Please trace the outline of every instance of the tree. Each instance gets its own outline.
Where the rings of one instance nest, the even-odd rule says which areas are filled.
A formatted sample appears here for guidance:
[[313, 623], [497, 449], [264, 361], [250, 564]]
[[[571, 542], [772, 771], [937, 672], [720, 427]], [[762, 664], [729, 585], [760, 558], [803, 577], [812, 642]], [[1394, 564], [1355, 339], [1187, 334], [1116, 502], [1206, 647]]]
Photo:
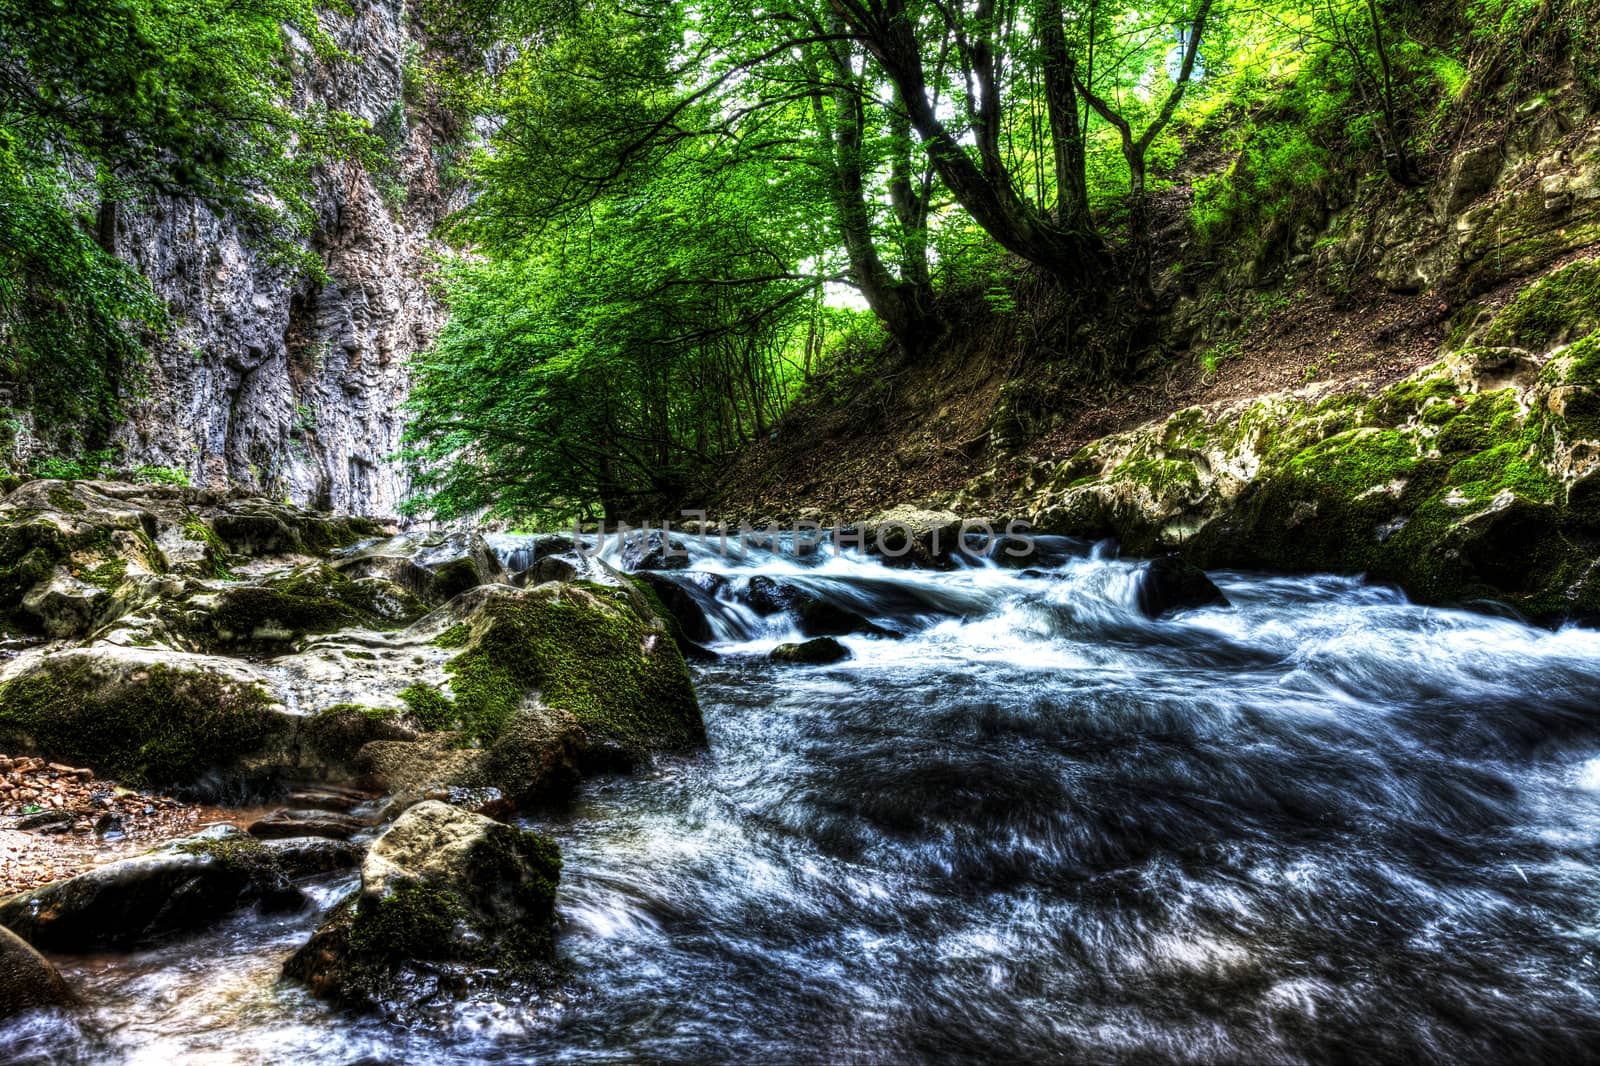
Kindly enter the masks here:
[[789, 398], [819, 289], [838, 276], [815, 273], [804, 264], [826, 262], [825, 236], [815, 223], [808, 177], [730, 165], [714, 141], [702, 141], [653, 173], [638, 172], [565, 227], [496, 248], [494, 255], [459, 258], [445, 276], [452, 318], [435, 346], [416, 361], [405, 452], [419, 490], [413, 509], [454, 516], [493, 506], [506, 513], [557, 519], [595, 516], [613, 519], [645, 510], [644, 501], [669, 497], [728, 454], [766, 434]]
[[[1080, 78], [1075, 70], [1070, 74], [1080, 93], [1098, 115], [1117, 131], [1128, 174], [1129, 233], [1132, 251], [1131, 275], [1141, 297], [1148, 303], [1151, 297], [1150, 288], [1151, 251], [1150, 246], [1147, 191], [1147, 155], [1152, 144], [1171, 122], [1190, 84], [1214, 0], [1200, 0], [1186, 39], [1179, 69], [1171, 87], [1153, 117], [1137, 135], [1127, 114], [1094, 90], [1092, 68], [1087, 78]], [[1089, 14], [1089, 36], [1094, 37], [1098, 12], [1092, 4]]]
[[518, 60], [489, 80], [481, 100], [501, 121], [491, 150], [478, 164], [485, 193], [458, 222], [457, 232], [476, 240], [514, 239], [517, 232], [566, 223], [636, 176], [677, 165], [676, 156], [693, 157], [702, 141], [717, 142], [722, 165], [767, 171], [803, 167], [810, 172], [809, 186], [789, 174], [790, 187], [807, 187], [830, 222], [849, 264], [849, 279], [901, 346], [917, 352], [937, 333], [928, 256], [932, 174], [919, 160], [902, 112], [881, 105], [870, 71], [845, 34], [807, 4], [776, 3], [757, 21], [736, 5], [663, 2], [630, 7], [595, 4], [529, 40]]
[[[1048, 27], [1039, 49], [1034, 46], [1034, 25], [1008, 0], [961, 0], [920, 3], [915, 0], [829, 0], [847, 28], [870, 51], [892, 83], [941, 180], [972, 218], [1002, 246], [1058, 278], [1075, 282], [1092, 276], [1105, 262], [1105, 245], [1088, 217], [1077, 114], [1071, 56], [1065, 46], [1060, 3], [1042, 3], [1032, 12], [1039, 26]], [[1020, 62], [1042, 64], [1057, 171], [1054, 189], [1066, 191], [1054, 210], [1041, 197], [1030, 200], [1006, 155], [1004, 139], [1008, 123], [1008, 90], [1017, 84], [1011, 67]], [[940, 116], [938, 100], [947, 98], [959, 105], [960, 125], [952, 125]], [[962, 142], [971, 139], [971, 152]]]

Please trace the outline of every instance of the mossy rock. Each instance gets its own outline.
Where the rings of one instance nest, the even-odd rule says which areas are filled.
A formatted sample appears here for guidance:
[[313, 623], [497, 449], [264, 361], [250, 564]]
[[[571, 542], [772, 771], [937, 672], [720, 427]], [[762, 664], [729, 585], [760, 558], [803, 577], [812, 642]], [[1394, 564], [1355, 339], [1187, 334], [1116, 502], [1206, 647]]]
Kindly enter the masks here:
[[326, 633], [357, 626], [375, 629], [394, 628], [414, 621], [426, 613], [425, 605], [403, 588], [377, 579], [353, 580], [328, 566], [305, 567], [286, 576], [224, 588], [190, 634], [203, 646], [288, 643], [310, 634]]
[[87, 766], [132, 785], [211, 790], [232, 780], [252, 777], [254, 758], [282, 751], [292, 740], [295, 724], [256, 683], [214, 669], [203, 658], [139, 649], [97, 648], [57, 652], [9, 670], [0, 690], [0, 744], [9, 750], [34, 752], [53, 760]]
[[321, 780], [354, 780], [361, 776], [356, 757], [364, 746], [375, 741], [408, 741], [417, 738], [421, 724], [397, 707], [378, 707], [348, 703], [326, 707], [302, 721], [299, 731], [300, 755], [298, 766], [304, 772], [314, 771]]
[[168, 844], [146, 854], [116, 861], [49, 885], [0, 900], [0, 922], [42, 950], [79, 952], [130, 949], [174, 934], [202, 929], [247, 903], [260, 903], [279, 910], [302, 907], [305, 899], [292, 885], [276, 853], [232, 827], [216, 827], [196, 836]]
[[1492, 321], [1484, 332], [1482, 344], [1492, 346], [1511, 346], [1542, 353], [1557, 345], [1585, 337], [1600, 326], [1600, 260], [1589, 259], [1574, 262], [1541, 278], [1518, 294]]
[[552, 978], [554, 902], [562, 864], [554, 841], [439, 802], [427, 801], [409, 808], [373, 845], [363, 865], [361, 889], [340, 903], [310, 940], [285, 963], [285, 974], [308, 985], [314, 994], [354, 1007], [383, 1010], [402, 1019], [446, 1002], [468, 982], [478, 986], [546, 982]]
[[479, 743], [492, 743], [515, 712], [533, 702], [572, 714], [594, 747], [612, 747], [634, 758], [656, 750], [681, 749], [704, 743], [704, 725], [684, 659], [665, 622], [654, 615], [641, 591], [630, 582], [619, 588], [550, 584], [524, 591], [501, 586], [476, 589], [461, 609], [472, 634], [463, 650], [446, 665], [450, 694], [417, 685], [402, 695], [415, 713], [434, 728], [455, 728]]

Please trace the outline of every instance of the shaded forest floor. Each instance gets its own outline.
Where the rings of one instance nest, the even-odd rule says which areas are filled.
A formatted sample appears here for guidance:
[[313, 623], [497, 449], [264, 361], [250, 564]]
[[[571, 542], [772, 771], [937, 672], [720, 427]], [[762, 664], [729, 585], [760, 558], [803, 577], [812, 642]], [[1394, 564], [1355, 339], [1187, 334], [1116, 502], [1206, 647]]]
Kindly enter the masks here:
[[706, 492], [707, 509], [718, 520], [854, 519], [884, 508], [951, 492], [993, 467], [1006, 483], [1018, 481], [1026, 466], [1064, 460], [1094, 440], [1192, 406], [1327, 383], [1352, 390], [1372, 391], [1431, 362], [1447, 333], [1454, 308], [1433, 295], [1392, 295], [1375, 286], [1341, 302], [1303, 286], [1283, 292], [1273, 313], [1238, 331], [1226, 346], [1205, 351], [1179, 350], [1154, 362], [1126, 384], [1088, 391], [1053, 390], [1054, 426], [1008, 455], [995, 455], [986, 434], [1006, 384], [1027, 388], [1038, 368], [1018, 366], [1001, 339], [1019, 327], [976, 308], [982, 324], [956, 332], [921, 362], [885, 360], [880, 372], [865, 374], [841, 395], [803, 399], [782, 420], [773, 439], [757, 442], [728, 467]]

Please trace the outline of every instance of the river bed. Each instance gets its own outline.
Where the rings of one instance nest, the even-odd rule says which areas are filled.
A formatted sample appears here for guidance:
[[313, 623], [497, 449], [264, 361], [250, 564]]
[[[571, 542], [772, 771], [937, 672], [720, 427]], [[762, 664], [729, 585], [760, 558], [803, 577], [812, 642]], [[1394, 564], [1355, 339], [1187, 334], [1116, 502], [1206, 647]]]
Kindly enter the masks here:
[[[448, 1020], [408, 1030], [343, 1014], [276, 980], [280, 961], [316, 927], [319, 914], [237, 916], [215, 931], [132, 955], [56, 960], [88, 1006], [77, 1015], [35, 1014], [0, 1029], [0, 1061], [168, 1063], [463, 1063], [671, 1061], [1383, 1061], [1411, 1057], [1587, 1060], [1600, 1039], [1600, 632], [1577, 628], [1549, 631], [1487, 614], [1422, 608], [1357, 579], [1212, 574], [1232, 602], [1148, 621], [1135, 607], [1140, 565], [1068, 544], [1051, 566], [1026, 573], [980, 565], [948, 572], [890, 570], [865, 557], [696, 554], [692, 583], [711, 607], [718, 659], [693, 666], [709, 732], [709, 749], [631, 777], [591, 780], [568, 810], [525, 821], [559, 840], [565, 862], [558, 906], [567, 986], [535, 1001], [470, 1000]], [[754, 575], [778, 578], [863, 614], [899, 636], [842, 637], [854, 658], [831, 666], [776, 666], [765, 653], [796, 636], [789, 615], [757, 616], [746, 599]], [[319, 909], [349, 888], [348, 879], [315, 887]]]

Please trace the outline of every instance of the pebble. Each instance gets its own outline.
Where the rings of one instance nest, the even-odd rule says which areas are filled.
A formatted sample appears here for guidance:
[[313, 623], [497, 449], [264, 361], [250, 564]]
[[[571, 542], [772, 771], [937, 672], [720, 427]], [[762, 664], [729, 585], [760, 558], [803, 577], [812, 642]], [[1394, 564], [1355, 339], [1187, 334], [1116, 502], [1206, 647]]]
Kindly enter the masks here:
[[260, 811], [218, 811], [163, 796], [142, 793], [96, 777], [92, 770], [30, 757], [0, 756], [0, 896], [45, 884], [193, 833], [200, 818], [248, 824]]

